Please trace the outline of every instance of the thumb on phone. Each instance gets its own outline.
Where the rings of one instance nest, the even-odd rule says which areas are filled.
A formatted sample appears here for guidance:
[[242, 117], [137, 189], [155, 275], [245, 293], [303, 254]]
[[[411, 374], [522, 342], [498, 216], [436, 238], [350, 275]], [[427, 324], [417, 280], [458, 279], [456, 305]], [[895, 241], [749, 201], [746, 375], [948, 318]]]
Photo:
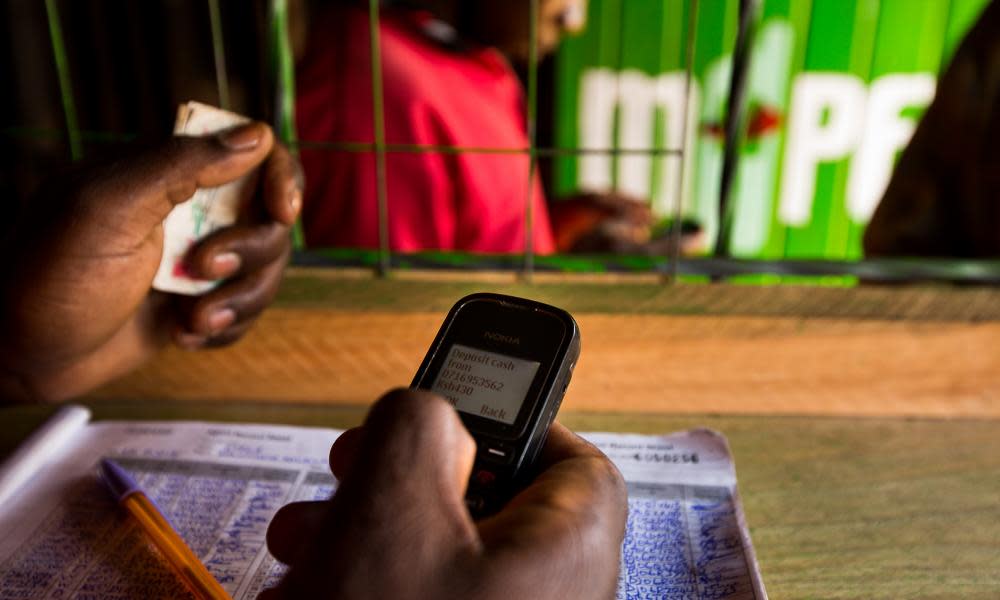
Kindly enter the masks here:
[[[434, 393], [411, 390], [395, 390], [382, 397], [372, 408], [358, 436], [354, 456], [333, 499], [324, 503], [301, 503], [286, 507], [275, 516], [268, 533], [269, 550], [280, 560], [289, 562], [293, 567], [273, 597], [299, 597], [327, 589], [332, 581], [343, 597], [362, 596], [371, 590], [373, 576], [378, 578], [384, 597], [410, 597], [409, 581], [439, 582], [461, 557], [479, 554], [480, 545], [477, 530], [464, 504], [464, 494], [475, 456], [475, 444], [451, 405]], [[302, 549], [300, 540], [311, 531], [320, 531], [319, 543]], [[452, 580], [447, 583], [461, 589], [470, 583]]]

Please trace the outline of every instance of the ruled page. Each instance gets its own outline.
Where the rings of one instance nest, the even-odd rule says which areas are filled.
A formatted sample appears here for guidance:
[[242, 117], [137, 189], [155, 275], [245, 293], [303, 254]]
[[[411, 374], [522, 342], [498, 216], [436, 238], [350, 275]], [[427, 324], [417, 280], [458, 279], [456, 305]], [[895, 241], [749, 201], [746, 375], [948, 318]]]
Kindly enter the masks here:
[[609, 455], [623, 473], [628, 485], [629, 513], [619, 576], [618, 599], [716, 600], [762, 600], [766, 597], [737, 491], [734, 464], [725, 438], [717, 432], [702, 429], [663, 436], [604, 434], [585, 434], [587, 438]]
[[328, 450], [339, 431], [310, 428], [170, 422], [124, 423], [92, 423], [63, 459], [37, 475], [35, 486], [0, 517], [0, 599], [39, 598], [181, 598], [190, 596], [140, 533], [118, 508], [94, 473], [99, 458], [112, 456], [137, 480], [196, 554], [234, 598], [251, 598], [279, 580], [284, 568], [267, 553], [265, 539], [267, 525], [279, 507], [296, 500], [329, 498], [336, 485], [327, 465]]
[[[277, 509], [291, 501], [329, 499], [337, 486], [327, 467], [328, 450], [340, 431], [314, 428], [177, 422], [104, 422], [89, 425], [59, 460], [37, 473], [27, 490], [12, 500], [0, 515], [0, 600], [31, 598], [176, 598], [188, 595], [142, 535], [121, 512], [94, 473], [100, 457], [112, 456], [135, 477], [213, 574], [234, 598], [253, 598], [279, 581], [285, 570], [266, 550], [266, 528]], [[614, 459], [628, 481], [629, 515], [622, 555], [618, 597], [624, 599], [765, 599], [736, 489], [735, 471], [724, 437], [713, 432], [699, 430], [666, 436], [583, 434]]]

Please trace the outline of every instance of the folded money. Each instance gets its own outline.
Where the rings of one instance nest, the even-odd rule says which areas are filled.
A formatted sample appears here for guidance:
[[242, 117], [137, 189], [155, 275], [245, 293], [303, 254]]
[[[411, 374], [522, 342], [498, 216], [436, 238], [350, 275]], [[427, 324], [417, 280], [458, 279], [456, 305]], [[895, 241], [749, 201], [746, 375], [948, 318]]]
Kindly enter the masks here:
[[[161, 291], [189, 295], [200, 295], [214, 288], [220, 282], [192, 278], [185, 267], [188, 251], [200, 240], [220, 229], [235, 224], [241, 210], [241, 199], [249, 197], [249, 188], [255, 184], [255, 176], [251, 173], [239, 179], [215, 188], [199, 188], [191, 198], [174, 207], [164, 222], [164, 242], [162, 258], [153, 282], [153, 288]], [[196, 102], [189, 102], [179, 107], [174, 132], [175, 136], [202, 136], [211, 135], [250, 122], [249, 118]]]

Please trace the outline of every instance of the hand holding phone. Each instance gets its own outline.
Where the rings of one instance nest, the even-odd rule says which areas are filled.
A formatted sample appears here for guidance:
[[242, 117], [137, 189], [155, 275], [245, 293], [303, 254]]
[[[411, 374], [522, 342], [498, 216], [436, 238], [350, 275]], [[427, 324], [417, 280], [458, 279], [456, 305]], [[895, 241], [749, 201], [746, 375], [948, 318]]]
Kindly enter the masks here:
[[463, 423], [477, 442], [477, 453], [465, 501], [474, 517], [486, 516], [498, 510], [531, 476], [531, 468], [543, 444], [560, 405], [580, 352], [580, 330], [570, 313], [556, 307], [526, 299], [490, 293], [480, 293], [461, 298], [449, 312], [412, 383], [411, 388], [432, 390], [445, 397], [455, 406]]
[[534, 469], [533, 479], [518, 494], [517, 503], [509, 503], [489, 518], [475, 521], [462, 502], [476, 453], [475, 443], [453, 407], [438, 394], [417, 390], [394, 390], [375, 402], [361, 427], [345, 431], [330, 450], [330, 466], [340, 485], [331, 500], [291, 503], [276, 514], [268, 530], [268, 547], [274, 556], [291, 567], [280, 586], [259, 597], [269, 600], [300, 598], [459, 598], [469, 600], [507, 598], [603, 600], [614, 597], [627, 511], [626, 484], [612, 462], [595, 447], [554, 422]]

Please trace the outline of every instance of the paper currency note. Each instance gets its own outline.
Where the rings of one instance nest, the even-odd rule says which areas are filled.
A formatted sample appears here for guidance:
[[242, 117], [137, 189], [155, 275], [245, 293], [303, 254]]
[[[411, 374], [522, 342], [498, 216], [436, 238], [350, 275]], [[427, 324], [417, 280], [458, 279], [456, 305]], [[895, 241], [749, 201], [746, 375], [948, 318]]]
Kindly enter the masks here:
[[[234, 224], [240, 214], [240, 199], [246, 197], [245, 188], [254, 184], [254, 177], [250, 174], [239, 179], [216, 188], [199, 188], [191, 198], [175, 207], [164, 221], [164, 245], [162, 258], [152, 286], [161, 291], [189, 295], [199, 295], [212, 289], [220, 282], [191, 278], [185, 267], [185, 259], [189, 250], [195, 243], [219, 229]], [[174, 132], [175, 136], [200, 136], [211, 135], [251, 121], [245, 117], [213, 107], [195, 102], [189, 102], [179, 107]]]

